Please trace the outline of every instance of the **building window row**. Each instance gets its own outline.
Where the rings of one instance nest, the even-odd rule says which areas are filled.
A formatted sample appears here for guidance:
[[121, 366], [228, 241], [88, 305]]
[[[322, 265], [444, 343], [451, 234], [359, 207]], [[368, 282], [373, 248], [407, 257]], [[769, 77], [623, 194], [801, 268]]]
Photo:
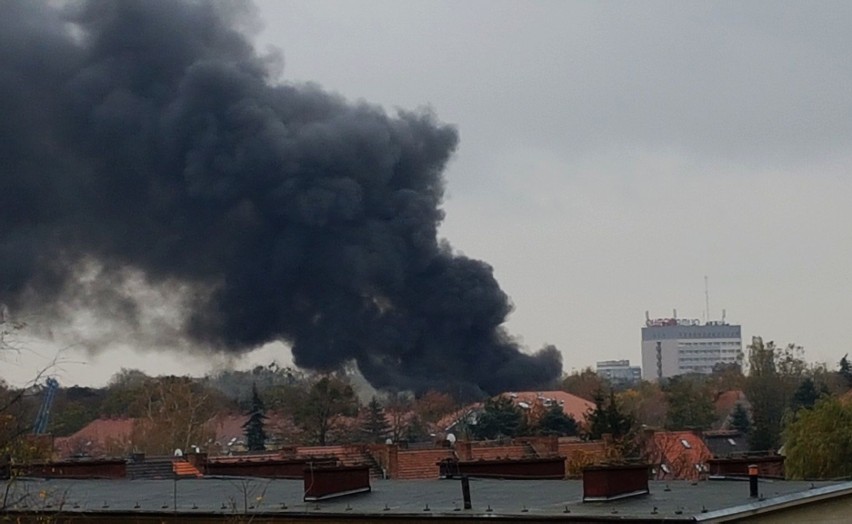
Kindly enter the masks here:
[[726, 355], [722, 356], [718, 355], [688, 356], [683, 356], [679, 355], [678, 360], [679, 362], [690, 361], [703, 361], [712, 362], [727, 361], [736, 360], [737, 356], [735, 355]]
[[679, 341], [678, 344], [680, 346], [721, 346], [726, 345], [731, 346], [735, 346], [739, 347], [741, 345], [740, 341], [736, 340], [732, 340], [730, 341], [709, 341], [691, 342], [687, 342]]
[[728, 349], [716, 348], [704, 348], [700, 349], [678, 349], [678, 355], [689, 354], [713, 354], [717, 355], [722, 354], [741, 353], [741, 350], [737, 348]]
[[679, 332], [679, 338], [724, 338], [737, 339], [741, 338], [740, 333], [719, 333], [693, 332]]

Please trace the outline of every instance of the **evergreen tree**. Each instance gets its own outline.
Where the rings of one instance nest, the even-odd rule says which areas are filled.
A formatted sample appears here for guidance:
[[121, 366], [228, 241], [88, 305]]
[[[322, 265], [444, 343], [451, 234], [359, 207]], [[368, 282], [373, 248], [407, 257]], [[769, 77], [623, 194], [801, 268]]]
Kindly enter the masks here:
[[620, 460], [634, 456], [639, 452], [634, 432], [636, 423], [632, 416], [624, 412], [617, 401], [614, 391], [610, 390], [608, 400], [602, 391], [598, 391], [595, 395], [595, 408], [589, 413], [587, 420], [589, 425], [588, 438], [598, 440], [607, 435], [611, 438], [611, 444], [607, 452], [610, 460]]
[[366, 412], [364, 421], [361, 427], [361, 432], [369, 442], [376, 443], [380, 443], [387, 437], [390, 432], [390, 426], [386, 418], [384, 410], [382, 406], [374, 396], [366, 407]]
[[578, 425], [575, 419], [569, 415], [565, 414], [563, 408], [557, 404], [550, 405], [537, 423], [536, 432], [542, 435], [573, 436], [578, 434]]
[[605, 396], [603, 390], [599, 389], [593, 396], [594, 407], [587, 417], [588, 427], [588, 438], [595, 440], [602, 438], [602, 435], [608, 433], [608, 425], [606, 413], [606, 405]]
[[734, 408], [733, 412], [731, 414], [731, 419], [728, 428], [736, 430], [744, 434], [748, 434], [751, 428], [751, 422], [747, 411], [741, 403], [737, 403]]
[[844, 386], [848, 389], [852, 388], [852, 366], [848, 359], [848, 353], [842, 357], [839, 363], [839, 369], [838, 373], [843, 380]]
[[803, 408], [812, 408], [816, 403], [820, 396], [820, 395], [812, 378], [806, 377], [801, 383], [794, 394], [791, 403], [791, 407], [793, 411], [797, 411]]
[[477, 422], [471, 428], [473, 435], [479, 439], [494, 439], [502, 436], [513, 437], [519, 435], [523, 430], [523, 415], [509, 397], [500, 396], [486, 401], [483, 412], [479, 415]]
[[589, 428], [588, 437], [595, 440], [600, 439], [606, 434], [611, 435], [613, 439], [618, 440], [628, 435], [633, 427], [634, 422], [631, 416], [622, 412], [615, 397], [614, 391], [610, 391], [609, 399], [606, 398], [603, 392], [599, 390], [594, 397], [595, 407], [588, 416]]
[[265, 414], [265, 407], [257, 391], [256, 384], [252, 384], [252, 395], [249, 419], [243, 426], [245, 436], [248, 450], [253, 451], [264, 451], [267, 437], [265, 430], [265, 421], [267, 418]]

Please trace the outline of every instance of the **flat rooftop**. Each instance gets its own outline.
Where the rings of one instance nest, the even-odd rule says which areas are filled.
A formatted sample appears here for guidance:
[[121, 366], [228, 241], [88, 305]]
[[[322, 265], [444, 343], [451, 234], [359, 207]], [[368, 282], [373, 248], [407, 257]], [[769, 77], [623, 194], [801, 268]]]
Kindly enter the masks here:
[[372, 492], [318, 502], [303, 503], [303, 482], [299, 480], [205, 477], [185, 480], [126, 480], [18, 479], [10, 483], [0, 483], [0, 489], [10, 488], [7, 499], [10, 511], [32, 512], [36, 510], [93, 515], [148, 513], [231, 515], [238, 514], [290, 517], [395, 517], [508, 518], [516, 520], [643, 520], [694, 521], [734, 507], [772, 505], [773, 501], [794, 500], [816, 494], [852, 489], [852, 483], [759, 480], [760, 500], [750, 498], [748, 482], [737, 480], [708, 480], [692, 483], [685, 481], [650, 481], [650, 494], [616, 501], [582, 503], [582, 482], [578, 480], [513, 480], [469, 479], [473, 510], [463, 510], [461, 483], [458, 479], [409, 481], [377, 480], [372, 482]]

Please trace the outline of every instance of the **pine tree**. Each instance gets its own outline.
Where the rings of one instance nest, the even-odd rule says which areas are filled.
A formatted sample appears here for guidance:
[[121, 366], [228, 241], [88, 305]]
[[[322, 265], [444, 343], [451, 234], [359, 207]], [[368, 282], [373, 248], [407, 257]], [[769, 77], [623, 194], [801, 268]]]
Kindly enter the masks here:
[[573, 436], [578, 434], [578, 425], [575, 419], [571, 416], [566, 414], [561, 406], [555, 403], [549, 406], [537, 423], [536, 433], [543, 435]]
[[471, 430], [476, 439], [495, 439], [499, 437], [514, 437], [524, 433], [524, 418], [522, 413], [509, 397], [500, 396], [486, 400], [482, 411], [479, 415], [476, 424], [472, 425]]
[[839, 363], [839, 374], [843, 380], [845, 387], [848, 389], [852, 388], [852, 366], [848, 359], [848, 353], [842, 357]]
[[793, 411], [797, 411], [802, 408], [809, 409], [815, 405], [820, 396], [820, 394], [812, 378], [806, 377], [801, 383], [795, 392], [791, 402], [791, 407]]
[[257, 391], [256, 384], [252, 385], [252, 396], [250, 412], [248, 421], [243, 425], [244, 433], [246, 437], [247, 447], [249, 451], [264, 451], [267, 436], [264, 430], [266, 417], [265, 412], [265, 407]]
[[367, 440], [374, 443], [381, 443], [388, 435], [391, 428], [385, 416], [384, 410], [380, 402], [374, 396], [366, 407], [366, 412], [364, 421], [361, 427], [361, 431]]
[[731, 419], [729, 425], [730, 429], [736, 430], [745, 435], [751, 430], [751, 422], [747, 411], [741, 403], [737, 403], [734, 408], [731, 414]]
[[589, 428], [587, 436], [592, 439], [601, 439], [605, 435], [609, 435], [612, 439], [613, 445], [612, 450], [615, 459], [622, 459], [633, 456], [638, 452], [634, 433], [636, 422], [631, 415], [623, 412], [618, 403], [614, 391], [610, 390], [608, 400], [602, 391], [598, 391], [594, 397], [595, 407], [587, 416]]
[[601, 439], [604, 434], [608, 434], [616, 440], [626, 436], [633, 429], [634, 423], [633, 418], [628, 414], [622, 412], [615, 397], [614, 391], [610, 391], [609, 399], [606, 398], [603, 392], [599, 390], [594, 397], [595, 407], [589, 414], [587, 418], [589, 425], [588, 437], [592, 439]]

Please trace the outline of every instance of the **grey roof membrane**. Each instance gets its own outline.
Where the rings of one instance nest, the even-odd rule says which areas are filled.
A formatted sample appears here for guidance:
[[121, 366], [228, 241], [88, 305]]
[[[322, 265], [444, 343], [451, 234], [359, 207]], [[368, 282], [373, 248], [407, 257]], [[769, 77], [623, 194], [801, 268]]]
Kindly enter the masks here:
[[[682, 481], [650, 481], [650, 495], [605, 502], [582, 503], [582, 482], [577, 480], [514, 480], [470, 479], [472, 510], [463, 510], [461, 483], [458, 479], [409, 481], [373, 480], [371, 492], [317, 502], [303, 503], [303, 482], [299, 480], [276, 480], [253, 478], [206, 478], [174, 480], [120, 480], [20, 479], [13, 481], [8, 499], [11, 509], [29, 511], [43, 508], [47, 511], [124, 512], [174, 512], [176, 507], [178, 512], [246, 513], [377, 514], [438, 514], [531, 517], [557, 516], [668, 519], [677, 520], [698, 517], [705, 513], [753, 503], [747, 481], [716, 480], [693, 483]], [[760, 495], [770, 504], [772, 498], [804, 492], [837, 483], [761, 480], [759, 486]], [[5, 483], [0, 483], [0, 489], [6, 489]]]

